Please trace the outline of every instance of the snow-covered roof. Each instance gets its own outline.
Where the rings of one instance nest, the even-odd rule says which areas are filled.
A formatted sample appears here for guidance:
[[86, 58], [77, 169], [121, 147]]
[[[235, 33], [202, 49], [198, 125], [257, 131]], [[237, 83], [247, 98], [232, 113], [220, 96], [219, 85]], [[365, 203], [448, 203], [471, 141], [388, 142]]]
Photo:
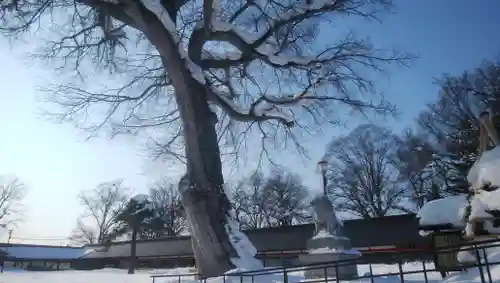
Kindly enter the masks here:
[[0, 251], [6, 252], [10, 258], [25, 259], [51, 259], [58, 260], [65, 259], [69, 260], [73, 259], [77, 259], [85, 255], [88, 251], [84, 248], [65, 247], [53, 246], [48, 246], [26, 245], [19, 245], [13, 244], [8, 246], [6, 245], [0, 246]]
[[427, 226], [444, 225], [449, 224], [455, 227], [464, 227], [463, 214], [464, 210], [468, 204], [467, 200], [467, 196], [464, 194], [460, 194], [462, 195], [451, 196], [444, 198], [434, 200], [427, 203], [421, 208], [416, 217], [419, 218], [419, 226]]

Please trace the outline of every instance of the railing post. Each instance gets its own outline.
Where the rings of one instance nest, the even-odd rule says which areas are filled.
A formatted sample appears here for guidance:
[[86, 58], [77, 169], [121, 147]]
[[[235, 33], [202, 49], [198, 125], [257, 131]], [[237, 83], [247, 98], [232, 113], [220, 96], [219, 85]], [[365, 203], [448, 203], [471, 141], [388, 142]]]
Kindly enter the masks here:
[[425, 261], [422, 261], [424, 276], [425, 283], [428, 283], [427, 269], [426, 268]]
[[484, 260], [484, 264], [485, 264], [488, 277], [489, 282], [491, 283], [493, 282], [492, 279], [491, 273], [489, 265], [487, 253], [485, 248], [483, 248]]
[[399, 270], [401, 283], [402, 283], [406, 282], [404, 281], [404, 277], [402, 265], [401, 260], [399, 260], [398, 263], [398, 268]]
[[370, 282], [373, 283], [374, 283], [373, 272], [372, 264], [370, 262], [369, 266], [370, 278]]
[[288, 276], [286, 268], [285, 268], [283, 272], [283, 283], [288, 283]]
[[178, 278], [178, 283], [181, 283], [181, 275], [179, 275]]
[[336, 263], [335, 268], [336, 282], [338, 283], [340, 282], [339, 275], [339, 269], [337, 264]]
[[152, 283], [155, 283], [155, 277], [152, 277], [153, 281], [152, 279]]
[[323, 267], [324, 275], [325, 283], [328, 283], [328, 278], [327, 267], [325, 266]]
[[481, 280], [482, 283], [486, 283], [483, 270], [482, 267], [481, 257], [477, 245], [474, 245], [474, 247], [476, 255], [478, 265], [477, 265], [479, 272]]

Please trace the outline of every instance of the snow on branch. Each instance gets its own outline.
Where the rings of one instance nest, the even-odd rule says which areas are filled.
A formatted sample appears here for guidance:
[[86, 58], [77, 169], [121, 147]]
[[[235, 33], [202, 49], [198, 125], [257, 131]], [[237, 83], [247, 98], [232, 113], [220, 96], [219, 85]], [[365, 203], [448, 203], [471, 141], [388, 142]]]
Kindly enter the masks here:
[[[381, 62], [389, 63], [393, 62], [400, 63], [412, 56], [377, 56], [377, 52], [372, 45], [349, 35], [342, 41], [338, 42], [313, 55], [303, 55], [298, 52], [293, 55], [285, 52], [286, 44], [280, 42], [280, 32], [290, 29], [296, 29], [303, 22], [331, 12], [359, 15], [370, 18], [370, 13], [363, 13], [360, 8], [369, 3], [362, 1], [345, 1], [317, 0], [291, 6], [271, 17], [257, 2], [248, 2], [228, 18], [212, 14], [220, 4], [215, 1], [205, 1], [204, 18], [194, 26], [188, 44], [188, 57], [207, 74], [218, 73], [227, 73], [221, 78], [215, 75], [222, 84], [222, 88], [214, 87], [213, 82], [208, 82], [211, 100], [222, 108], [236, 120], [245, 121], [277, 120], [288, 126], [293, 126], [293, 111], [284, 107], [312, 104], [316, 101], [333, 101], [348, 104], [355, 109], [372, 108], [378, 111], [387, 111], [390, 107], [383, 104], [376, 105], [353, 98], [346, 93], [347, 89], [346, 84], [350, 84], [362, 91], [368, 91], [372, 86], [370, 82], [357, 73], [355, 65], [381, 71], [377, 64]], [[232, 80], [243, 85], [243, 80], [248, 80], [257, 85], [255, 75], [247, 74], [247, 69], [251, 63], [260, 63], [284, 74], [297, 72], [296, 76], [300, 76], [302, 81], [294, 83], [298, 93], [272, 96], [267, 94], [250, 98], [252, 102], [244, 109], [237, 104], [236, 97], [253, 96], [252, 94], [237, 93], [231, 84]], [[235, 23], [236, 18], [251, 6], [256, 6], [266, 21], [265, 26], [253, 32], [247, 31]], [[330, 94], [320, 95], [317, 91], [324, 87], [336, 88], [341, 96], [334, 96]], [[232, 47], [221, 52], [220, 44], [225, 44]], [[236, 77], [229, 75], [239, 71], [242, 75]], [[216, 50], [207, 50], [207, 44], [214, 48]], [[219, 45], [212, 46], [215, 41]]]
[[289, 113], [283, 112], [285, 111], [271, 104], [266, 103], [265, 100], [261, 99], [256, 100], [248, 109], [245, 109], [239, 105], [225, 94], [224, 94], [215, 88], [210, 88], [210, 99], [219, 106], [234, 119], [242, 122], [249, 121], [256, 121], [277, 120], [288, 126], [294, 126], [294, 117]]
[[[140, 0], [140, 5], [153, 14], [165, 29], [184, 62], [186, 68], [194, 79], [205, 86], [207, 96], [233, 118], [242, 121], [257, 121], [276, 120], [287, 126], [294, 126], [294, 112], [288, 107], [316, 101], [331, 100], [348, 104], [356, 108], [377, 108], [377, 106], [352, 98], [345, 93], [344, 83], [351, 83], [365, 90], [370, 83], [356, 74], [349, 64], [356, 64], [377, 69], [376, 61], [400, 61], [398, 57], [380, 58], [372, 54], [373, 48], [364, 42], [348, 37], [344, 40], [312, 56], [304, 55], [289, 56], [283, 52], [284, 45], [279, 42], [279, 32], [288, 27], [294, 28], [302, 22], [330, 12], [355, 14], [363, 2], [354, 1], [318, 0], [292, 6], [268, 19], [264, 27], [257, 32], [247, 32], [232, 22], [243, 12], [238, 11], [229, 19], [222, 16], [219, 0], [204, 0], [203, 18], [193, 29], [186, 49], [173, 19], [164, 5], [159, 0]], [[240, 96], [230, 82], [235, 79], [229, 74], [237, 69], [243, 73], [251, 62], [262, 62], [273, 69], [291, 72], [301, 72], [305, 82], [296, 82], [298, 94], [272, 95], [264, 94], [251, 99], [250, 105], [242, 107], [236, 98]], [[203, 50], [207, 42], [227, 43], [235, 49], [228, 52], [215, 52]], [[338, 88], [343, 96], [318, 95], [317, 89], [329, 85]], [[211, 77], [214, 71], [227, 73], [223, 79]], [[253, 80], [249, 74], [239, 76], [240, 80]], [[217, 80], [222, 80], [222, 85], [217, 86]], [[260, 6], [260, 11], [265, 14], [264, 8]], [[245, 6], [251, 6], [260, 4], [254, 3]]]
[[[320, 14], [343, 9], [343, 1], [335, 1], [319, 0], [310, 5], [305, 4], [284, 13], [280, 13], [277, 19], [272, 20], [268, 22], [268, 27], [256, 34], [250, 33], [239, 28], [235, 25], [229, 22], [225, 22], [220, 20], [215, 17], [211, 17], [211, 26], [210, 31], [207, 35], [206, 28], [206, 22], [199, 22], [194, 29], [189, 46], [190, 58], [204, 69], [215, 68], [224, 68], [241, 64], [252, 60], [259, 59], [276, 68], [281, 67], [304, 66], [322, 63], [317, 57], [300, 57], [296, 56], [292, 57], [279, 54], [279, 48], [270, 43], [273, 35], [282, 28], [288, 25], [305, 21]], [[201, 50], [204, 44], [209, 41], [216, 41], [227, 42], [239, 50], [243, 55], [239, 58], [225, 58], [225, 61], [219, 60], [201, 59]]]

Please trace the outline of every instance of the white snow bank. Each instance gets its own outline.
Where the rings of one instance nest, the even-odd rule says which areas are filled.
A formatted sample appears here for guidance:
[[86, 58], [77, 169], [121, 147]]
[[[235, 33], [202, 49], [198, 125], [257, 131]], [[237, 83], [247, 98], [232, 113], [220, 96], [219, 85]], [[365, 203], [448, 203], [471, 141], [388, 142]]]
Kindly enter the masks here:
[[135, 196], [131, 199], [139, 203], [147, 202], [149, 199], [150, 198], [146, 195], [144, 194], [139, 194]]
[[[481, 282], [478, 268], [472, 268], [465, 272], [455, 272], [443, 280], [443, 282], [454, 283], [472, 283]], [[487, 250], [488, 258], [488, 262], [500, 262], [500, 248], [490, 248], [485, 250]], [[490, 271], [492, 278], [492, 282], [500, 282], [500, 265], [490, 265]], [[488, 281], [486, 268], [483, 267], [483, 271]]]
[[261, 261], [255, 258], [257, 251], [256, 249], [245, 234], [241, 232], [238, 223], [235, 219], [234, 211], [231, 210], [229, 217], [226, 218], [228, 222], [225, 227], [232, 245], [235, 249], [238, 256], [237, 258], [232, 258], [231, 260], [235, 267], [246, 270], [258, 270], [263, 268]]
[[481, 191], [475, 194], [471, 199], [471, 213], [470, 218], [474, 219], [475, 218], [490, 218], [493, 216], [486, 211], [496, 210], [500, 209], [500, 189], [499, 190], [489, 192], [485, 191]]
[[[500, 186], [500, 147], [495, 147], [493, 149], [483, 152], [480, 158], [474, 163], [469, 172], [467, 177], [473, 189], [477, 189], [476, 193], [471, 199], [471, 214], [469, 219], [486, 218], [490, 218], [494, 215], [492, 215], [486, 211], [500, 210], [500, 190], [492, 191], [490, 192], [482, 190], [478, 190], [485, 184], [490, 184], [496, 186]], [[497, 230], [500, 228], [495, 228], [490, 225], [489, 230]]]
[[311, 239], [327, 238], [334, 238], [336, 237], [327, 231], [325, 230], [320, 230], [317, 235], [316, 235]]
[[420, 226], [436, 225], [445, 224], [451, 224], [456, 227], [464, 227], [463, 214], [464, 210], [468, 204], [465, 193], [460, 195], [448, 197], [434, 200], [427, 203], [421, 208], [417, 215], [420, 220]]
[[333, 253], [349, 254], [354, 255], [361, 255], [361, 253], [359, 251], [355, 250], [348, 250], [336, 249], [325, 247], [322, 248], [314, 249], [309, 250], [308, 252], [312, 254], [316, 254]]
[[467, 263], [472, 262], [472, 263], [476, 261], [476, 259], [474, 255], [472, 254], [470, 250], [461, 250], [461, 251], [457, 253], [457, 260], [462, 263]]
[[481, 157], [475, 162], [469, 171], [467, 178], [469, 182], [473, 188], [477, 188], [481, 187], [484, 183], [490, 183], [493, 185], [500, 185], [500, 147], [496, 147], [491, 150], [486, 151], [482, 153]]
[[[65, 271], [43, 272], [8, 271], [0, 275], [0, 282], [5, 283], [91, 283], [117, 282], [124, 283], [151, 283], [150, 275], [155, 274], [187, 274], [192, 272], [191, 268], [178, 268], [167, 270], [137, 270], [135, 275], [128, 275], [126, 270], [111, 269], [107, 269], [92, 271]], [[446, 280], [441, 280], [439, 273], [435, 272], [428, 273], [428, 282], [437, 283], [477, 283], [481, 282], [478, 270], [474, 268], [466, 272], [453, 272]], [[240, 282], [239, 276], [226, 276], [226, 283], [278, 283], [283, 282], [283, 273], [278, 271], [272, 274], [245, 278]], [[373, 274], [398, 273], [398, 265], [375, 264], [371, 266]], [[304, 282], [303, 271], [291, 271], [288, 276], [288, 282], [293, 283]], [[397, 283], [401, 282], [399, 276], [394, 275], [392, 276], [385, 276], [374, 279], [374, 283]], [[405, 282], [412, 283], [424, 283], [425, 280], [422, 274], [409, 274], [404, 276]], [[413, 271], [422, 270], [422, 263], [417, 262], [403, 264], [403, 271]], [[496, 266], [492, 266], [490, 270], [492, 276], [493, 282], [500, 282], [500, 265]], [[358, 265], [358, 275], [368, 275], [370, 271], [369, 265]], [[491, 250], [489, 259], [490, 262], [500, 260], [500, 250]], [[170, 278], [157, 278], [155, 282], [160, 283], [167, 283], [178, 282], [178, 277]], [[371, 279], [359, 279], [348, 281], [339, 281], [342, 283], [368, 283]], [[208, 279], [207, 282], [212, 283], [222, 283], [224, 280], [220, 277]], [[182, 282], [200, 283], [189, 276], [183, 278]], [[434, 268], [432, 263], [425, 263], [427, 270]], [[337, 282], [332, 277], [328, 282]]]
[[[151, 283], [151, 279], [150, 276], [154, 274], [185, 274], [190, 273], [189, 268], [177, 268], [175, 269], [153, 270], [136, 270], [136, 274], [132, 275], [127, 274], [127, 270], [121, 269], [106, 269], [90, 271], [62, 271], [40, 272], [35, 272], [20, 270], [8, 270], [0, 275], [0, 283], [69, 283], [108, 283]], [[187, 277], [186, 280], [193, 280], [193, 277]]]

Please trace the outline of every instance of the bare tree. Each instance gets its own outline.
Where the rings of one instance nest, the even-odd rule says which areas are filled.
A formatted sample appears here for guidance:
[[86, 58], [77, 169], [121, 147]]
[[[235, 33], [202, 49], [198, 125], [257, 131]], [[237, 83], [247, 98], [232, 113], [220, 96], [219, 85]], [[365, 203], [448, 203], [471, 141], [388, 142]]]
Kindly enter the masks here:
[[255, 229], [269, 226], [271, 216], [267, 206], [264, 191], [265, 179], [262, 172], [258, 171], [250, 176], [239, 181], [237, 186], [232, 191], [233, 204], [236, 215], [241, 224], [241, 227], [245, 229]]
[[381, 217], [398, 210], [405, 210], [400, 205], [403, 198], [407, 195], [406, 188], [399, 183], [398, 171], [393, 163], [398, 143], [398, 139], [390, 130], [372, 125], [360, 125], [346, 136], [334, 140], [329, 144], [325, 155], [328, 161], [329, 166], [327, 174], [329, 181], [329, 192], [337, 208], [342, 211], [346, 211], [364, 218]]
[[245, 219], [244, 227], [248, 229], [254, 229], [261, 228], [269, 226], [271, 214], [268, 208], [267, 201], [264, 194], [265, 178], [261, 171], [255, 173], [247, 180], [246, 203], [244, 207]]
[[266, 178], [260, 171], [250, 177], [240, 182], [233, 192], [233, 201], [237, 215], [242, 227], [248, 229], [254, 229], [266, 227], [283, 226], [287, 226], [298, 223], [302, 223], [309, 218], [306, 201], [308, 193], [299, 176], [294, 174], [279, 170], [275, 170]]
[[441, 176], [448, 192], [453, 194], [462, 193], [469, 193], [469, 184], [466, 177], [470, 168], [477, 158], [479, 143], [478, 139], [480, 128], [477, 122], [477, 115], [487, 107], [494, 113], [493, 122], [498, 131], [500, 127], [500, 117], [495, 114], [500, 113], [500, 94], [498, 90], [500, 86], [500, 60], [498, 59], [486, 61], [474, 68], [457, 75], [444, 75], [437, 83], [440, 88], [437, 100], [429, 104], [419, 115], [417, 122], [421, 130], [430, 136], [430, 140], [437, 149], [435, 161], [435, 169]]
[[180, 196], [174, 185], [165, 180], [154, 184], [149, 193], [153, 210], [158, 216], [162, 223], [162, 225], [143, 231], [141, 238], [155, 238], [167, 236], [171, 237], [178, 236], [187, 231], [187, 222], [183, 214], [183, 210]]
[[[245, 134], [252, 131], [260, 135], [262, 141], [283, 144], [285, 139], [300, 147], [297, 130], [308, 129], [307, 123], [323, 124], [337, 121], [340, 104], [360, 111], [372, 109], [383, 114], [393, 107], [384, 101], [377, 103], [365, 102], [361, 94], [376, 94], [372, 81], [365, 75], [367, 71], [382, 71], [386, 64], [406, 62], [407, 54], [388, 53], [349, 33], [344, 38], [330, 37], [326, 40], [314, 41], [321, 30], [327, 30], [333, 17], [356, 16], [365, 19], [376, 19], [380, 12], [391, 7], [391, 0], [281, 1], [270, 1], [263, 4], [249, 1], [127, 0], [37, 0], [1, 1], [0, 10], [1, 29], [10, 35], [39, 28], [54, 30], [58, 38], [51, 37], [38, 57], [47, 59], [62, 58], [67, 73], [70, 67], [86, 82], [84, 89], [76, 83], [53, 87], [51, 100], [64, 108], [60, 118], [74, 122], [78, 126], [95, 132], [105, 126], [111, 126], [112, 133], [135, 132], [160, 126], [170, 129], [163, 149], [186, 163], [186, 174], [178, 185], [191, 233], [198, 270], [205, 275], [219, 275], [241, 262], [261, 266], [249, 253], [240, 251], [241, 242], [251, 245], [243, 234], [239, 232], [231, 211], [231, 204], [225, 194], [219, 143], [237, 149], [245, 143]], [[88, 84], [85, 79], [96, 71], [87, 67], [94, 63], [115, 73], [115, 85]]]
[[409, 129], [400, 140], [395, 157], [395, 164], [399, 173], [402, 186], [406, 186], [411, 200], [416, 206], [417, 210], [421, 208], [425, 202], [436, 198], [436, 193], [440, 194], [436, 189], [441, 182], [437, 176], [435, 171], [433, 162], [436, 151], [428, 139], [421, 135], [418, 135]]
[[239, 180], [235, 186], [230, 186], [231, 192], [230, 191], [232, 202], [231, 202], [235, 215], [235, 217], [238, 221], [241, 227], [245, 227], [247, 221], [245, 213], [247, 204], [248, 204], [247, 199], [247, 195], [246, 184], [244, 180]]
[[77, 220], [76, 228], [74, 228], [71, 235], [69, 239], [73, 244], [80, 245], [98, 244], [99, 243], [98, 236], [98, 230], [85, 224], [81, 216]]
[[269, 226], [289, 226], [293, 224], [302, 223], [309, 219], [306, 202], [308, 194], [307, 188], [302, 183], [302, 179], [298, 175], [280, 170], [274, 170], [265, 182], [263, 194], [270, 219]]
[[109, 237], [113, 231], [118, 229], [121, 224], [118, 217], [127, 204], [128, 198], [128, 190], [122, 185], [122, 181], [113, 181], [99, 184], [95, 189], [81, 193], [78, 198], [84, 209], [84, 213], [80, 215], [77, 221], [77, 226], [70, 237], [73, 242], [84, 244], [94, 244], [103, 243], [109, 240]]
[[23, 214], [22, 205], [22, 200], [24, 199], [26, 192], [26, 187], [19, 179], [15, 177], [11, 177], [1, 176], [0, 179], [1, 184], [0, 187], [0, 226], [5, 227], [15, 224], [22, 219]]

